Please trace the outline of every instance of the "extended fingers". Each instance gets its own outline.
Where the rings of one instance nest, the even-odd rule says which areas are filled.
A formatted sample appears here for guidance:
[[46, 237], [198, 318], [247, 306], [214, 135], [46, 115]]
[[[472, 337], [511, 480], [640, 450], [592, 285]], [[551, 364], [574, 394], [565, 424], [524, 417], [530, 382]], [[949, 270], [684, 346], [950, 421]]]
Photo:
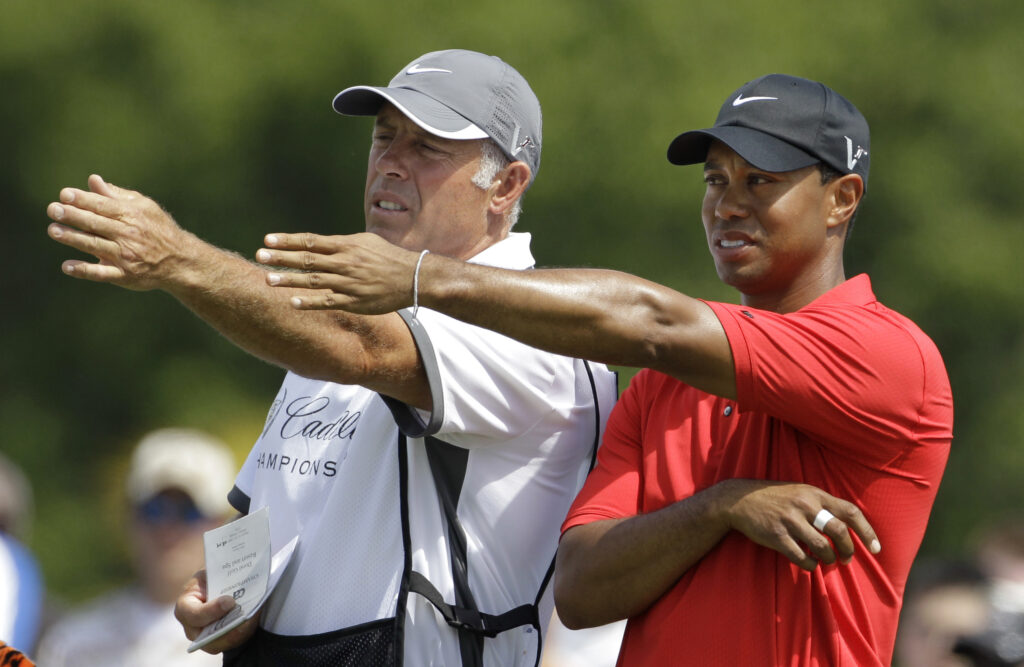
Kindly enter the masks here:
[[136, 191], [107, 182], [97, 174], [93, 174], [88, 179], [88, 183], [90, 191], [107, 198], [124, 200], [145, 199], [144, 195]]
[[339, 246], [337, 236], [326, 236], [310, 233], [287, 234], [281, 233], [273, 233], [266, 236], [264, 240], [267, 246], [278, 250], [307, 251], [320, 254], [329, 254], [337, 251]]
[[102, 228], [103, 224], [94, 224], [93, 214], [72, 209], [67, 211], [55, 204], [51, 204], [51, 209], [62, 209], [53, 211], [49, 217], [61, 221], [48, 225], [47, 232], [50, 238], [62, 244], [99, 257], [111, 257], [117, 252], [118, 246], [106, 236], [96, 230]]
[[83, 193], [66, 188], [61, 193], [61, 201], [49, 204], [46, 210], [47, 216], [57, 223], [108, 238], [112, 237], [122, 226], [120, 216], [122, 212], [120, 206], [107, 206], [94, 201], [87, 201]]
[[354, 301], [344, 295], [327, 292], [327, 293], [296, 296], [291, 297], [290, 302], [293, 307], [299, 310], [344, 310], [355, 313], [370, 314], [376, 314], [371, 310], [364, 311], [358, 308]]
[[78, 260], [68, 260], [62, 263], [62, 272], [73, 277], [98, 282], [117, 283], [125, 278], [125, 271], [111, 261], [119, 253], [117, 244], [101, 236], [61, 224], [54, 223], [48, 226], [48, 235], [56, 241], [65, 245], [93, 255], [101, 261], [93, 263]]
[[59, 194], [59, 204], [66, 206], [89, 211], [105, 218], [117, 219], [124, 213], [124, 205], [119, 199], [115, 197], [113, 191], [108, 187], [92, 192], [75, 188], [67, 187], [62, 189]]
[[289, 303], [298, 310], [345, 310], [352, 313], [371, 314], [379, 314], [379, 310], [372, 307], [361, 307], [358, 299], [343, 292], [342, 278], [333, 274], [284, 272], [276, 273], [267, 273], [267, 284], [276, 287], [289, 287], [315, 291], [292, 296]]
[[120, 194], [128, 194], [129, 191], [124, 190], [112, 184], [107, 183], [98, 174], [92, 174], [88, 179], [89, 189], [93, 192], [108, 197], [112, 198]]
[[[68, 187], [61, 189], [57, 202], [51, 203], [47, 209], [48, 216], [53, 220], [106, 236], [118, 229], [118, 224], [127, 220], [131, 216], [130, 209], [139, 212], [140, 202], [131, 200], [144, 199], [139, 193], [121, 188], [106, 182], [97, 175], [91, 175], [88, 180], [89, 190]], [[140, 204], [144, 209], [147, 204], [156, 207], [154, 202], [146, 201]]]
[[266, 277], [268, 285], [275, 287], [288, 287], [313, 290], [334, 290], [339, 287], [340, 279], [335, 274], [311, 272], [269, 272]]
[[97, 282], [116, 283], [124, 279], [125, 273], [122, 269], [107, 263], [91, 263], [78, 260], [68, 260], [63, 262], [61, 268], [64, 273], [73, 277]]
[[325, 254], [311, 250], [270, 250], [265, 248], [257, 251], [256, 256], [257, 261], [263, 264], [298, 269], [307, 271], [316, 270], [333, 270], [332, 267], [337, 266], [339, 262], [333, 261], [335, 255]]

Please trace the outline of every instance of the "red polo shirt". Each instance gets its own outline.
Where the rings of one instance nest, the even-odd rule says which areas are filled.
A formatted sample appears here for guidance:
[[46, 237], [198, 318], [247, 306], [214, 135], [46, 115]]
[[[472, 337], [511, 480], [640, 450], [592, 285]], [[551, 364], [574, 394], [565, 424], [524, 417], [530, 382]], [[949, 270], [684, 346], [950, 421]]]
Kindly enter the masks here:
[[771, 666], [782, 665], [889, 665], [906, 577], [921, 541], [948, 454], [952, 433], [952, 396], [944, 364], [932, 341], [912, 322], [877, 302], [867, 277], [857, 275], [797, 312], [782, 315], [735, 305], [709, 303], [725, 328], [736, 364], [737, 401], [712, 396], [662, 374], [646, 370], [637, 375], [611, 414], [597, 465], [571, 509], [562, 530], [593, 521], [655, 511], [728, 478], [744, 478], [805, 482], [858, 505], [878, 534], [883, 550], [874, 557], [854, 538], [858, 550], [850, 565], [823, 565], [807, 573], [781, 555], [733, 531], [644, 613], [629, 620], [620, 655], [619, 665]]

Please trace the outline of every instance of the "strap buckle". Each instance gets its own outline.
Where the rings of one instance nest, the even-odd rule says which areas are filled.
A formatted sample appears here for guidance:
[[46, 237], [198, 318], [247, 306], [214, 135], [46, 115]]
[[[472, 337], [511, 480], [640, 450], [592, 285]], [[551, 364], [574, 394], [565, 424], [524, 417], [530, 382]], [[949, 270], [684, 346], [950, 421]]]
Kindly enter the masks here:
[[496, 637], [499, 631], [488, 627], [487, 616], [476, 610], [457, 606], [451, 606], [452, 618], [446, 619], [447, 623], [453, 627], [485, 636], [491, 638]]

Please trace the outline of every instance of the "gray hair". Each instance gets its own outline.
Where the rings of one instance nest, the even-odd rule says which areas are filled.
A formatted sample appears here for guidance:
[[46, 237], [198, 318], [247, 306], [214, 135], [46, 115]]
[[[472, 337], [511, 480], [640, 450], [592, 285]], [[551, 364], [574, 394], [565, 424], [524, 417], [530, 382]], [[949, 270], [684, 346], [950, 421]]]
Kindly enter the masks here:
[[[481, 156], [479, 168], [472, 178], [473, 184], [485, 190], [489, 187], [498, 173], [509, 165], [511, 161], [492, 139], [481, 142]], [[521, 213], [521, 196], [514, 204], [511, 210], [506, 214], [510, 229], [516, 224]]]

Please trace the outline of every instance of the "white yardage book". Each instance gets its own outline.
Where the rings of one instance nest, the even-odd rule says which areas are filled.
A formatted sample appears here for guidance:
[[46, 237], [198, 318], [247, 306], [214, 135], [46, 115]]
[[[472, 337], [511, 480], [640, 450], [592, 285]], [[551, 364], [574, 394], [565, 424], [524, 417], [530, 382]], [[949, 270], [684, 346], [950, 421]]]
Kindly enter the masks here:
[[271, 554], [269, 510], [265, 507], [204, 534], [205, 563], [207, 575], [207, 599], [212, 600], [227, 594], [235, 598], [236, 606], [223, 617], [205, 627], [188, 648], [188, 652], [193, 652], [225, 634], [255, 615], [277, 584], [294, 551], [298, 538], [294, 537], [276, 553]]

